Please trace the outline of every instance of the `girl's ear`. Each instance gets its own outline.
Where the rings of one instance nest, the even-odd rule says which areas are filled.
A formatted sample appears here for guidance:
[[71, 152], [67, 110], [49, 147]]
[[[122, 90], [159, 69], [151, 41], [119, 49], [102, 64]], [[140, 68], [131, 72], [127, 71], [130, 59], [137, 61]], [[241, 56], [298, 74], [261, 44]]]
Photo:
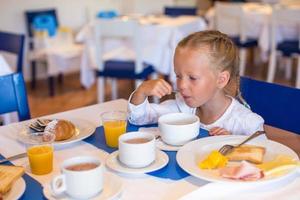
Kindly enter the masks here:
[[224, 88], [228, 83], [230, 78], [230, 74], [226, 69], [225, 71], [219, 72], [218, 77], [217, 84], [220, 89]]

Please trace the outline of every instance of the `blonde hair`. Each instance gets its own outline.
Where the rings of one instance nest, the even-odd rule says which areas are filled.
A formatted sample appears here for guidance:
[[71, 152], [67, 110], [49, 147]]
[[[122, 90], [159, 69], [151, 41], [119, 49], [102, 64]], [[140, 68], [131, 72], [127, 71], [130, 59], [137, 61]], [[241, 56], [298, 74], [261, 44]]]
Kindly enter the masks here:
[[245, 102], [240, 93], [240, 79], [238, 63], [239, 62], [238, 51], [237, 47], [233, 42], [227, 35], [215, 30], [208, 30], [204, 31], [196, 32], [188, 36], [179, 42], [176, 48], [176, 51], [181, 48], [190, 48], [194, 50], [205, 49], [209, 49], [204, 53], [206, 53], [212, 66], [216, 69], [222, 71], [228, 71], [230, 74], [230, 78], [228, 83], [224, 89], [225, 94], [235, 97], [239, 98], [243, 103]]

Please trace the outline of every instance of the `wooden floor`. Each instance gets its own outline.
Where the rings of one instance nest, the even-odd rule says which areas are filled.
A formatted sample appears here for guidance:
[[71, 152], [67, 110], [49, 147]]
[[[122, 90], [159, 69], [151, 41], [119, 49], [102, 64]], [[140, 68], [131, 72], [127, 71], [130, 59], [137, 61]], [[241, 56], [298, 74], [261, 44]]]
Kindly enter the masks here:
[[[49, 97], [48, 93], [47, 80], [41, 80], [39, 81], [35, 90], [30, 89], [29, 84], [27, 86], [28, 95], [30, 107], [31, 114], [33, 118], [45, 115], [59, 112], [90, 105], [97, 103], [96, 96], [96, 84], [91, 88], [86, 90], [81, 87], [80, 82], [79, 73], [64, 75], [64, 81], [62, 85], [59, 85], [57, 82], [55, 87], [56, 95], [53, 97]], [[267, 69], [267, 65], [260, 65], [262, 66], [251, 67], [247, 67], [246, 75], [260, 80], [265, 80]], [[134, 88], [134, 83], [129, 80], [118, 80], [119, 92], [119, 97], [127, 99]], [[295, 84], [294, 76], [291, 81], [284, 78], [284, 72], [279, 70], [278, 71], [275, 82], [285, 85], [292, 86]], [[110, 87], [107, 87], [106, 94], [106, 100], [110, 100]]]

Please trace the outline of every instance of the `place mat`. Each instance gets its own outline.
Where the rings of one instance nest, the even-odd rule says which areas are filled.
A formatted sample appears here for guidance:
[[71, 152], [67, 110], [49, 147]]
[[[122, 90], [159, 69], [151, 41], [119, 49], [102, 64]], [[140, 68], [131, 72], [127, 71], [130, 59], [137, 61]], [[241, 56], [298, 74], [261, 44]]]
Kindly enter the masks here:
[[[165, 151], [169, 157], [169, 162], [165, 167], [161, 169], [147, 174], [158, 177], [163, 178], [175, 180], [180, 180], [190, 175], [187, 173], [177, 164], [176, 157], [177, 152]], [[103, 126], [96, 128], [96, 132], [86, 139], [84, 139], [84, 141], [89, 143], [109, 153], [111, 153], [119, 149], [115, 148], [111, 148], [107, 146], [105, 142], [104, 131]], [[144, 126], [136, 126], [129, 123], [128, 122], [127, 128], [127, 132], [136, 131], [138, 131], [139, 128], [144, 127], [157, 127], [157, 124], [148, 125]], [[208, 131], [207, 131], [203, 129], [200, 130], [201, 134], [199, 134], [197, 138], [207, 137], [208, 135]]]
[[[42, 185], [37, 181], [25, 173], [22, 177], [23, 178], [24, 178], [26, 184], [26, 188], [21, 198], [19, 199], [21, 200], [25, 199], [36, 200], [46, 199], [43, 194], [42, 187]], [[14, 165], [10, 162], [8, 161], [3, 164], [7, 165]], [[0, 153], [0, 159], [1, 159], [5, 158]]]

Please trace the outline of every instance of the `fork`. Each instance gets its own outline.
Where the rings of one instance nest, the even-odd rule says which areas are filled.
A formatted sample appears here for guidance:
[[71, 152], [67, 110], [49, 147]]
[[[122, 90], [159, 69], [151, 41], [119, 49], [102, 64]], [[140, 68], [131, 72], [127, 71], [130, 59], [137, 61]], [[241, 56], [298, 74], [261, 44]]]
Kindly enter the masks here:
[[232, 149], [239, 147], [249, 141], [255, 138], [260, 135], [265, 134], [265, 132], [263, 131], [258, 131], [254, 133], [247, 138], [242, 142], [240, 144], [233, 146], [235, 145], [231, 145], [227, 144], [223, 146], [219, 149], [219, 152], [224, 155], [226, 155], [231, 152], [234, 150]]

